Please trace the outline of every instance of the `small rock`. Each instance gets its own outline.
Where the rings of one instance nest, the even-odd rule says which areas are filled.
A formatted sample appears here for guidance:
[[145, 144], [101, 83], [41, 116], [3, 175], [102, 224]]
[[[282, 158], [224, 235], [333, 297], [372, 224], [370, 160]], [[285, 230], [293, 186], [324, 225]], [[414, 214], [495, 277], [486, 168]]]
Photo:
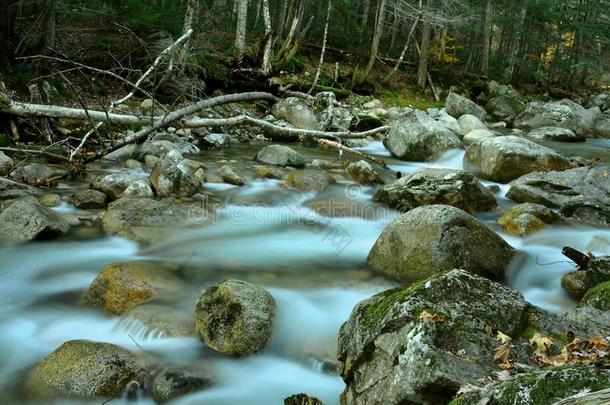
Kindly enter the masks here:
[[317, 130], [319, 129], [319, 115], [314, 109], [307, 105], [303, 99], [294, 97], [290, 97], [276, 103], [273, 107], [272, 110], [273, 115], [278, 119], [286, 121], [298, 128], [304, 129]]
[[339, 163], [333, 162], [329, 160], [319, 159], [313, 159], [309, 165], [310, 168], [320, 170], [328, 170], [337, 168], [341, 167]]
[[100, 191], [96, 190], [86, 189], [88, 190], [81, 190], [71, 194], [67, 197], [67, 202], [77, 208], [82, 209], [100, 209], [105, 207], [107, 203], [108, 198], [106, 194]]
[[48, 239], [66, 233], [70, 227], [66, 220], [54, 211], [35, 202], [27, 200], [22, 200], [14, 203], [5, 209], [0, 214], [0, 240], [12, 242], [26, 242], [32, 240]]
[[112, 201], [120, 198], [125, 190], [134, 182], [143, 179], [141, 177], [131, 173], [115, 173], [106, 175], [98, 177], [91, 182], [91, 187], [105, 193]]
[[225, 166], [220, 167], [219, 172], [225, 182], [231, 184], [241, 186], [247, 184], [247, 179], [240, 174], [235, 167], [227, 165], [223, 165]]
[[458, 118], [465, 114], [469, 114], [473, 115], [483, 122], [487, 116], [487, 112], [481, 107], [472, 101], [455, 93], [449, 93], [445, 103], [445, 108], [448, 114], [456, 118]]
[[10, 177], [16, 180], [21, 181], [25, 183], [32, 184], [37, 184], [39, 181], [53, 177], [55, 173], [52, 169], [47, 166], [43, 164], [37, 163], [32, 163], [22, 167], [17, 167], [10, 175]]
[[152, 99], [144, 99], [140, 105], [140, 110], [144, 112], [150, 112], [154, 107], [154, 100]]
[[228, 280], [207, 288], [201, 294], [197, 302], [195, 313], [196, 327], [203, 340], [212, 348], [217, 351], [232, 356], [245, 356], [262, 352], [265, 348], [272, 334], [276, 308], [275, 300], [265, 289], [242, 281], [234, 280]]
[[314, 170], [301, 170], [289, 173], [285, 178], [286, 182], [289, 186], [305, 192], [312, 191], [321, 192], [336, 182], [332, 176], [326, 172]]
[[271, 179], [282, 179], [284, 176], [284, 172], [280, 169], [275, 167], [263, 166], [256, 166], [256, 172], [258, 176]]
[[153, 191], [149, 185], [149, 184], [143, 181], [134, 181], [123, 193], [123, 198], [152, 198], [154, 195]]
[[375, 171], [370, 163], [364, 160], [359, 161], [350, 163], [345, 170], [346, 174], [349, 179], [361, 184], [366, 185], [383, 184], [383, 181], [377, 172]]
[[149, 179], [158, 196], [165, 197], [169, 196], [188, 197], [198, 192], [201, 187], [201, 183], [195, 174], [193, 169], [186, 163], [184, 158], [178, 151], [172, 150], [162, 157], [157, 163], [151, 173]]
[[463, 142], [467, 145], [469, 145], [481, 140], [500, 136], [502, 135], [497, 132], [486, 129], [476, 129], [467, 133], [463, 138]]
[[579, 300], [583, 297], [586, 292], [585, 282], [586, 272], [584, 271], [573, 271], [564, 274], [561, 279], [561, 284], [564, 289], [573, 297]]
[[44, 206], [50, 208], [59, 206], [61, 203], [61, 196], [57, 194], [46, 194], [39, 198], [39, 202]]
[[132, 159], [128, 159], [125, 163], [125, 167], [130, 169], [134, 169], [141, 168], [142, 166], [142, 165], [139, 161]]
[[153, 298], [157, 298], [174, 294], [179, 290], [179, 284], [176, 278], [164, 268], [156, 264], [148, 262], [130, 262], [109, 265], [103, 268], [91, 284], [88, 289], [83, 300], [84, 304], [95, 307], [100, 307], [113, 314], [121, 314], [128, 310]]
[[264, 164], [284, 167], [289, 166], [300, 168], [305, 167], [305, 160], [300, 154], [287, 146], [279, 145], [268, 145], [256, 154], [256, 160]]
[[508, 233], [514, 235], [526, 236], [538, 231], [547, 227], [547, 225], [560, 220], [560, 216], [555, 213], [551, 210], [543, 205], [531, 203], [524, 203], [516, 206], [503, 213], [497, 221], [504, 229]]
[[0, 176], [5, 176], [9, 174], [13, 167], [13, 160], [2, 152], [0, 150]]
[[151, 390], [153, 399], [159, 403], [164, 403], [172, 400], [184, 395], [212, 386], [214, 381], [210, 375], [200, 368], [196, 367], [182, 367], [167, 369], [158, 374], [153, 380]]
[[226, 134], [217, 133], [213, 133], [205, 136], [201, 139], [200, 144], [203, 147], [207, 149], [218, 149], [225, 148], [229, 147], [231, 143], [230, 136]]
[[465, 114], [459, 117], [458, 122], [463, 133], [467, 134], [472, 131], [480, 129], [486, 130], [488, 128], [480, 119], [473, 115], [469, 114]]

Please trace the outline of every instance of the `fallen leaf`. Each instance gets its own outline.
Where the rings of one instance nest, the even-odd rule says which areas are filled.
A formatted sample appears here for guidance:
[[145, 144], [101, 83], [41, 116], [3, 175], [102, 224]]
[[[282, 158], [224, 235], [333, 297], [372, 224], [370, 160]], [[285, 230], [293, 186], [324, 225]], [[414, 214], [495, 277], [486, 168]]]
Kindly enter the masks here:
[[509, 343], [513, 340], [507, 335], [499, 331], [497, 333], [496, 340], [500, 341], [502, 344]]
[[438, 314], [436, 313], [433, 315], [428, 312], [429, 311], [423, 310], [425, 311], [422, 311], [419, 317], [422, 320], [426, 322], [431, 322], [435, 323], [442, 322], [442, 320]]
[[535, 333], [533, 337], [529, 339], [529, 343], [533, 346], [537, 354], [542, 354], [546, 353], [548, 349], [553, 343], [553, 339], [549, 337], [545, 337], [538, 333]]

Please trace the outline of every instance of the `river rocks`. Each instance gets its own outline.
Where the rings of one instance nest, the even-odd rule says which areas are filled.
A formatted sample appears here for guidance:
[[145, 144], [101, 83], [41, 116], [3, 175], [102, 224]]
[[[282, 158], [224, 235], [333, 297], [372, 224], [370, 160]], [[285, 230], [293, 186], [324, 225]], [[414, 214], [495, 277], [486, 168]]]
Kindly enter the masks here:
[[401, 216], [385, 229], [369, 253], [367, 262], [375, 271], [406, 283], [412, 283], [455, 268], [459, 268], [494, 279], [503, 279], [504, 271], [514, 255], [513, 249], [501, 238], [472, 216], [457, 208], [445, 205], [430, 205], [416, 208]]
[[371, 164], [363, 160], [358, 161], [350, 163], [345, 170], [346, 174], [349, 179], [361, 184], [366, 185], [383, 184], [383, 180], [381, 179], [379, 175], [373, 168]]
[[494, 118], [512, 124], [516, 117], [524, 111], [525, 104], [518, 100], [505, 96], [500, 95], [489, 100], [485, 106], [485, 108], [490, 115]]
[[73, 340], [65, 343], [38, 363], [26, 378], [25, 389], [32, 396], [49, 398], [54, 397], [112, 397], [120, 395], [126, 386], [136, 374], [139, 368], [135, 355], [120, 347], [109, 343], [101, 343], [84, 340]]
[[487, 127], [480, 119], [473, 115], [469, 114], [465, 114], [459, 117], [458, 122], [463, 133], [466, 134], [474, 130], [481, 129], [487, 129]]
[[133, 325], [134, 321], [143, 324], [148, 330], [150, 335], [155, 336], [184, 337], [189, 337], [196, 336], [194, 321], [192, 314], [180, 311], [164, 305], [152, 304], [145, 303], [137, 305], [123, 314], [120, 324], [126, 328], [126, 329]]
[[13, 167], [13, 160], [2, 152], [0, 150], [0, 176], [5, 176], [9, 174]]
[[140, 110], [144, 112], [149, 112], [153, 110], [154, 106], [155, 103], [153, 99], [147, 98], [149, 99], [144, 99], [141, 103], [139, 107]]
[[437, 121], [453, 132], [458, 135], [463, 135], [464, 131], [459, 124], [458, 120], [450, 115], [443, 109], [438, 115], [436, 119]]
[[585, 197], [581, 201], [575, 200], [571, 201], [561, 206], [560, 212], [562, 216], [569, 219], [591, 225], [598, 226], [610, 227], [610, 206], [599, 202], [599, 201]]
[[329, 174], [323, 171], [313, 170], [302, 170], [300, 171], [295, 171], [288, 174], [285, 178], [286, 183], [291, 187], [295, 188], [301, 191], [309, 192], [310, 191], [321, 192], [337, 181]]
[[167, 201], [157, 201], [146, 198], [135, 199], [129, 198], [122, 198], [110, 204], [107, 210], [102, 217], [102, 226], [107, 233], [141, 241], [148, 241], [157, 234], [168, 228], [188, 224], [190, 219], [190, 211], [188, 206], [179, 204], [175, 204]]
[[541, 127], [530, 131], [527, 135], [528, 137], [536, 139], [547, 140], [561, 142], [581, 142], [585, 141], [585, 137], [582, 135], [578, 135], [571, 130], [566, 128], [552, 127]]
[[440, 204], [450, 205], [472, 213], [479, 211], [490, 211], [496, 208], [497, 204], [493, 193], [479, 182], [470, 172], [448, 169], [426, 168], [413, 173], [379, 189], [373, 196], [374, 201], [383, 203], [400, 211], [408, 211], [421, 205]]
[[602, 311], [610, 311], [610, 281], [606, 281], [597, 285], [593, 287], [587, 291], [579, 304], [581, 306], [587, 306], [595, 308]]
[[200, 140], [200, 145], [207, 149], [220, 149], [230, 147], [231, 143], [229, 135], [220, 133], [213, 133], [205, 136]]
[[512, 182], [506, 197], [519, 202], [530, 202], [542, 204], [549, 207], [556, 208], [573, 202], [578, 203], [584, 200], [586, 195], [588, 200], [594, 200], [606, 206], [610, 206], [610, 187], [609, 168], [604, 166], [583, 167], [557, 172], [539, 172], [527, 174]]
[[569, 129], [578, 135], [584, 134], [586, 129], [585, 124], [582, 117], [569, 106], [557, 103], [532, 102], [527, 104], [524, 111], [515, 118], [514, 125], [515, 127], [526, 131], [530, 131], [537, 128], [546, 127], [559, 127]]
[[115, 173], [101, 176], [94, 179], [91, 183], [92, 188], [105, 193], [112, 201], [120, 198], [125, 190], [134, 182], [142, 179], [142, 177], [131, 173]]
[[219, 168], [219, 173], [225, 182], [231, 184], [241, 186], [247, 184], [247, 179], [240, 174], [234, 166], [225, 165]]
[[195, 174], [193, 169], [187, 164], [182, 156], [179, 152], [172, 150], [159, 160], [150, 175], [149, 179], [157, 194], [162, 197], [169, 196], [189, 197], [198, 192], [201, 187], [201, 183]]
[[284, 176], [284, 172], [280, 169], [276, 167], [264, 166], [256, 166], [256, 173], [258, 176], [270, 179], [274, 179], [278, 180], [283, 178]]
[[306, 104], [304, 100], [294, 97], [290, 97], [276, 103], [273, 107], [272, 110], [273, 115], [278, 119], [286, 121], [296, 127], [301, 129], [318, 130], [319, 128], [319, 118], [317, 112], [312, 108]]
[[200, 367], [182, 367], [167, 369], [158, 374], [152, 382], [151, 391], [153, 399], [159, 403], [164, 403], [179, 397], [202, 389], [213, 385], [213, 379], [210, 374], [206, 372]]
[[502, 135], [497, 132], [486, 129], [476, 129], [467, 133], [463, 138], [463, 142], [467, 145], [474, 144], [472, 143], [490, 138], [501, 136]]
[[146, 262], [129, 262], [108, 265], [101, 270], [89, 287], [83, 299], [84, 304], [95, 307], [100, 307], [113, 314], [121, 314], [128, 310], [153, 298], [177, 292], [179, 288], [177, 280], [165, 269], [157, 264]]
[[497, 221], [503, 227], [505, 232], [514, 235], [526, 236], [545, 228], [551, 223], [558, 221], [562, 218], [551, 210], [543, 205], [531, 203], [523, 203], [511, 208], [502, 214]]
[[128, 186], [123, 193], [123, 198], [152, 198], [154, 195], [153, 191], [149, 185], [149, 184], [143, 181], [136, 181]]
[[48, 239], [55, 237], [68, 231], [70, 227], [64, 218], [52, 210], [36, 202], [28, 200], [21, 200], [12, 204], [0, 213], [0, 240], [11, 242], [24, 242], [32, 240]]
[[105, 207], [108, 199], [106, 194], [100, 191], [96, 190], [88, 190], [80, 190], [76, 192], [69, 195], [67, 199], [67, 202], [77, 208], [82, 209], [100, 209]]
[[8, 179], [0, 176], [0, 200], [10, 199], [38, 194], [38, 191], [33, 187], [14, 181]]
[[438, 155], [447, 150], [461, 147], [462, 143], [457, 135], [438, 122], [434, 120], [424, 112], [418, 110], [414, 110], [407, 113], [391, 123], [389, 132], [384, 141], [385, 147], [390, 151], [393, 156], [403, 160], [424, 161], [435, 159]]
[[[610, 388], [610, 371], [597, 368], [592, 366], [576, 365], [564, 365], [545, 371], [517, 374], [502, 382], [467, 394], [456, 399], [451, 403], [456, 405], [479, 404], [487, 404], [508, 405], [512, 404], [529, 405], [552, 405], [563, 399], [582, 393], [602, 390]], [[595, 401], [587, 402], [583, 397], [582, 402], [575, 400], [569, 403], [577, 404], [594, 403], [603, 403]]]
[[583, 297], [586, 291], [585, 283], [586, 273], [585, 271], [571, 271], [563, 275], [561, 279], [561, 284], [564, 289], [573, 297], [579, 300]]
[[195, 312], [196, 328], [203, 340], [216, 351], [233, 356], [245, 356], [258, 353], [264, 350], [272, 334], [276, 308], [276, 303], [272, 296], [264, 289], [246, 282], [235, 280], [228, 280], [212, 286], [202, 291], [197, 303]]
[[284, 399], [284, 405], [324, 405], [319, 399], [315, 397], [311, 397], [302, 393], [300, 394], [293, 395]]
[[600, 117], [594, 122], [593, 131], [594, 134], [600, 137], [606, 138], [610, 138], [610, 115], [606, 114]]
[[590, 289], [599, 284], [604, 283], [610, 281], [610, 256], [601, 256], [590, 259], [585, 270], [586, 275], [584, 279], [586, 290]]
[[[349, 319], [340, 329], [338, 354], [341, 365], [341, 375], [346, 384], [342, 397], [342, 404], [447, 403], [462, 385], [484, 379], [497, 368], [493, 358], [493, 351], [499, 344], [495, 338], [484, 332], [486, 328], [514, 337], [518, 336], [526, 325], [528, 305], [519, 293], [502, 285], [461, 270], [454, 270], [408, 287], [400, 287], [380, 293], [358, 304], [353, 310]], [[522, 362], [526, 362], [519, 347], [512, 351]]]
[[40, 181], [53, 177], [56, 173], [46, 165], [38, 163], [32, 163], [25, 166], [17, 167], [10, 175], [10, 177], [18, 181], [30, 184], [36, 184]]
[[489, 138], [472, 144], [467, 148], [464, 158], [464, 169], [473, 172], [476, 176], [493, 181], [508, 182], [530, 172], [541, 171], [564, 170], [570, 168], [570, 164], [568, 160], [550, 149], [539, 145], [531, 141], [515, 136], [505, 136], [501, 137]]
[[288, 166], [299, 168], [305, 167], [305, 160], [300, 154], [287, 146], [279, 145], [269, 145], [259, 151], [256, 156], [256, 160], [264, 164], [283, 167]]
[[465, 114], [470, 114], [476, 116], [479, 120], [484, 121], [487, 117], [487, 112], [481, 107], [472, 101], [466, 98], [455, 93], [450, 93], [447, 98], [445, 104], [445, 108], [448, 114], [456, 118], [458, 118]]

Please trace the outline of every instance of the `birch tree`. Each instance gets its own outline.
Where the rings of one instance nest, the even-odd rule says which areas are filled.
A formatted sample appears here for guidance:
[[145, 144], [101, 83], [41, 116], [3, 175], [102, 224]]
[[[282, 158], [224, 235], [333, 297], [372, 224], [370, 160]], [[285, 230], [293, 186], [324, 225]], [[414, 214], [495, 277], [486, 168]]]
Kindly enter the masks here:
[[245, 50], [246, 41], [247, 25], [248, 4], [248, 0], [236, 0], [237, 16], [237, 22], [235, 40], [234, 46], [235, 50], [235, 56], [238, 64], [242, 63]]

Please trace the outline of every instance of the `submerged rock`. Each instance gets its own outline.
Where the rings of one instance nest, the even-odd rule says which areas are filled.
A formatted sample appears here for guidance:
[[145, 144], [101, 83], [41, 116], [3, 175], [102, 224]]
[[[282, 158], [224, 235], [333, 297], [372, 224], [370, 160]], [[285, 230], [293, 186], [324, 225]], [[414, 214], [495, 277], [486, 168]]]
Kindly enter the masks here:
[[361, 184], [366, 185], [383, 184], [383, 181], [378, 173], [375, 171], [370, 163], [364, 160], [359, 161], [350, 163], [345, 170], [347, 177], [351, 180]]
[[80, 190], [68, 196], [67, 202], [77, 208], [82, 209], [100, 209], [105, 207], [107, 202], [108, 198], [106, 194], [100, 191], [96, 190]]
[[514, 250], [501, 238], [475, 218], [460, 209], [445, 205], [430, 205], [414, 209], [402, 215], [384, 230], [369, 253], [367, 262], [375, 271], [406, 283], [410, 283], [422, 280], [436, 274], [459, 268], [494, 279], [502, 279], [506, 268], [514, 255]]
[[84, 340], [73, 340], [65, 343], [38, 363], [25, 379], [25, 391], [32, 396], [48, 398], [57, 397], [113, 397], [121, 394], [126, 386], [140, 369], [135, 355], [123, 348], [109, 343], [101, 343]]
[[91, 187], [96, 190], [103, 192], [112, 200], [120, 199], [123, 193], [133, 182], [142, 180], [142, 177], [131, 173], [112, 173], [114, 174], [103, 175], [94, 179], [91, 183]]
[[28, 200], [21, 200], [12, 204], [0, 213], [0, 240], [11, 242], [25, 242], [37, 239], [47, 239], [55, 237], [68, 231], [70, 227], [67, 221], [61, 216], [54, 211], [36, 202]]
[[286, 121], [298, 128], [313, 130], [318, 130], [320, 125], [318, 113], [301, 99], [294, 97], [289, 97], [276, 103], [273, 107], [272, 110], [273, 115], [278, 119]]
[[185, 160], [179, 152], [172, 150], [162, 157], [157, 163], [151, 173], [149, 179], [157, 194], [163, 197], [172, 196], [187, 197], [191, 196], [199, 191], [201, 187], [201, 182], [195, 174], [195, 170], [185, 162]]
[[487, 117], [487, 112], [481, 107], [474, 102], [469, 99], [459, 95], [455, 93], [450, 93], [447, 98], [445, 104], [445, 108], [447, 112], [454, 117], [458, 118], [465, 114], [473, 115], [483, 122]]
[[152, 335], [159, 335], [173, 337], [196, 336], [195, 325], [192, 313], [183, 312], [168, 306], [156, 304], [146, 304], [140, 304], [125, 312], [122, 317], [121, 324], [126, 326], [131, 324], [134, 320], [146, 326]]
[[219, 168], [219, 173], [225, 182], [231, 184], [240, 186], [247, 184], [247, 179], [241, 175], [235, 167], [227, 165], [225, 165]]
[[508, 182], [525, 174], [538, 171], [564, 170], [571, 167], [568, 160], [550, 149], [539, 145], [531, 141], [515, 136], [505, 136], [485, 139], [472, 144], [467, 148], [464, 158], [464, 169], [472, 172], [479, 177], [497, 182]]
[[387, 136], [384, 140], [385, 147], [390, 151], [392, 155], [400, 159], [406, 160], [421, 161], [433, 160], [446, 150], [462, 147], [462, 143], [457, 135], [438, 122], [434, 120], [424, 112], [418, 110], [414, 110], [407, 113], [391, 123], [389, 132]]
[[245, 356], [261, 352], [265, 349], [272, 335], [276, 308], [275, 300], [265, 289], [243, 281], [229, 280], [214, 285], [202, 291], [195, 309], [196, 328], [204, 342], [216, 351], [233, 356]]
[[213, 385], [214, 381], [211, 375], [200, 367], [182, 367], [167, 369], [158, 374], [153, 380], [151, 390], [153, 399], [160, 403], [164, 403], [170, 401], [179, 397], [202, 389]]
[[497, 204], [493, 193], [479, 182], [474, 175], [466, 171], [447, 169], [426, 168], [418, 170], [409, 176], [403, 177], [393, 183], [380, 188], [373, 196], [374, 201], [383, 203], [400, 211], [407, 211], [422, 205], [441, 204], [451, 205], [471, 213], [478, 211], [490, 211], [496, 208]]
[[150, 300], [154, 297], [161, 297], [175, 294], [179, 289], [179, 281], [163, 267], [151, 262], [129, 262], [108, 265], [101, 270], [89, 287], [83, 299], [84, 304], [95, 307], [100, 307], [114, 314], [121, 314], [134, 307]]
[[289, 186], [305, 192], [312, 191], [319, 192], [323, 191], [336, 181], [331, 175], [323, 171], [313, 170], [304, 170], [300, 171], [295, 171], [288, 174], [285, 178], [286, 182]]
[[561, 219], [559, 215], [543, 205], [531, 203], [523, 203], [511, 208], [502, 214], [497, 221], [504, 229], [508, 234], [526, 236], [545, 228], [550, 224]]
[[258, 152], [256, 156], [256, 160], [264, 164], [283, 167], [288, 166], [299, 168], [305, 167], [305, 159], [297, 152], [287, 146], [279, 145], [269, 145]]

